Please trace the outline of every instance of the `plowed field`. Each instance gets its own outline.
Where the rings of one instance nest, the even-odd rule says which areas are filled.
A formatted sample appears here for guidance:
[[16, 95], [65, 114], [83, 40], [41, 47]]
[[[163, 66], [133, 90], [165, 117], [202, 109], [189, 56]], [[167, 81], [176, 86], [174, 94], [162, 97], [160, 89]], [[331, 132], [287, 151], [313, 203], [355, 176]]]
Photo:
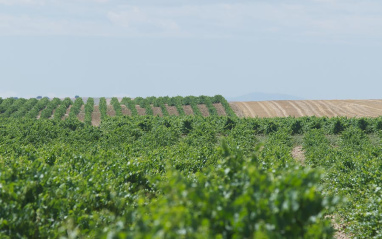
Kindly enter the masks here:
[[354, 117], [375, 117], [382, 116], [382, 100], [296, 100], [292, 101], [264, 101], [242, 102], [231, 102], [230, 104], [232, 108], [238, 116], [245, 117], [285, 117], [292, 116], [296, 117], [309, 116], [316, 116], [320, 117], [324, 116], [331, 117], [341, 116]]

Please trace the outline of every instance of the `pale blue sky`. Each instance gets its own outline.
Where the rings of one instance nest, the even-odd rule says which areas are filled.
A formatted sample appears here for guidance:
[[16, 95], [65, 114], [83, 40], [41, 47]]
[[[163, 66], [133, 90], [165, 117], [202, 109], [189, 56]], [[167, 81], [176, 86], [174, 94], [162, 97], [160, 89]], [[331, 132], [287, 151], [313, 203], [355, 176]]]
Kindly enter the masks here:
[[242, 0], [221, 1], [181, 0], [28, 0], [0, 0], [0, 97], [18, 96], [23, 97], [34, 97], [38, 95], [59, 96], [117, 96], [208, 95], [221, 94], [227, 97], [233, 97], [255, 92], [288, 94], [308, 99], [361, 99], [382, 98], [382, 1], [378, 0]]

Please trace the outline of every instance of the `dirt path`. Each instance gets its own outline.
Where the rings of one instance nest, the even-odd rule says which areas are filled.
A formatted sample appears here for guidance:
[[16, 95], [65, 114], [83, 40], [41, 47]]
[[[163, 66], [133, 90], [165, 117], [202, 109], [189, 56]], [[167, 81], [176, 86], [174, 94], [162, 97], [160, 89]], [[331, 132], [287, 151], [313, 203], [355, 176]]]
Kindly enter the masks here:
[[294, 147], [291, 153], [293, 158], [298, 162], [302, 164], [303, 165], [305, 165], [305, 157], [304, 152], [302, 146], [297, 146], [295, 147]]
[[121, 104], [121, 106], [122, 114], [125, 115], [131, 116], [132, 114], [130, 110], [131, 109], [129, 109], [124, 105]]
[[107, 115], [111, 117], [113, 117], [117, 114], [116, 113], [114, 109], [113, 105], [107, 105]]
[[66, 112], [62, 118], [62, 120], [64, 120], [69, 117], [69, 115], [72, 105], [69, 105], [69, 106], [66, 111]]
[[99, 126], [101, 122], [101, 114], [99, 108], [99, 106], [97, 105], [95, 105], [92, 113], [92, 125], [95, 126]]
[[85, 105], [82, 105], [80, 109], [80, 111], [78, 115], [77, 116], [78, 120], [81, 120], [79, 121], [84, 122], [85, 120]]
[[[344, 231], [344, 225], [340, 223], [337, 220], [336, 221], [334, 216], [326, 216], [326, 218], [330, 218], [334, 229], [336, 230], [334, 237], [334, 238], [339, 239], [349, 239], [351, 238], [347, 236]], [[298, 162], [302, 164], [300, 165], [305, 165], [305, 156], [304, 151], [301, 145], [299, 146], [294, 147], [291, 153], [292, 157]]]
[[225, 109], [221, 103], [214, 103], [213, 106], [214, 106], [216, 110], [218, 115], [221, 116], [225, 116], [227, 115]]
[[163, 116], [163, 115], [162, 111], [160, 107], [154, 107], [152, 106], [153, 115], [156, 116]]
[[334, 238], [339, 239], [350, 239], [351, 237], [347, 235], [344, 231], [346, 226], [341, 222], [338, 221], [335, 216], [331, 215], [327, 215], [329, 216], [325, 216], [325, 218], [330, 219], [333, 226], [333, 227], [336, 231], [334, 235]]
[[176, 107], [174, 106], [168, 106], [166, 103], [165, 105], [167, 110], [169, 114], [169, 115], [173, 115], [178, 116], [179, 114], [179, 112], [178, 112]]
[[207, 117], [210, 115], [209, 112], [209, 111], [206, 105], [202, 104], [198, 104], [197, 106], [199, 109], [202, 115], [202, 116]]
[[44, 109], [40, 110], [36, 118], [36, 119], [40, 119], [42, 111], [46, 108], [46, 106]]
[[189, 105], [183, 105], [183, 109], [185, 113], [185, 115], [193, 115], [194, 114], [191, 106]]
[[146, 110], [138, 105], [135, 106], [138, 112], [138, 115], [146, 115]]
[[53, 119], [54, 118], [54, 114], [56, 110], [59, 106], [58, 104], [57, 108], [53, 109], [52, 114], [49, 118], [49, 119]]

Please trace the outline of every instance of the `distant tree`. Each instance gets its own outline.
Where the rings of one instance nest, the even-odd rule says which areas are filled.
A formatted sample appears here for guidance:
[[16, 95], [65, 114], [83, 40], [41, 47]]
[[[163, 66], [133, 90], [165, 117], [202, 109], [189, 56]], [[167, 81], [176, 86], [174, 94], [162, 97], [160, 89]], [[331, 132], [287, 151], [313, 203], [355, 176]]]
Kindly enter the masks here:
[[42, 96], [38, 96], [35, 98], [39, 99], [42, 99]]
[[75, 99], [79, 98], [78, 94], [77, 96], [76, 94]]

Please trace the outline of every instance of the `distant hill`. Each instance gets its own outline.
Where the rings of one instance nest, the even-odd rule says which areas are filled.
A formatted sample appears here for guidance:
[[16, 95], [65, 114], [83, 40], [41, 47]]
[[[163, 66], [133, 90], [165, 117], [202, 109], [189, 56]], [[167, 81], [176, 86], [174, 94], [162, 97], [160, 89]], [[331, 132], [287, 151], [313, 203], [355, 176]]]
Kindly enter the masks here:
[[252, 93], [237, 97], [230, 97], [232, 98], [227, 97], [226, 99], [231, 102], [240, 101], [260, 101], [279, 100], [303, 100], [303, 98], [295, 96], [285, 94], [267, 93], [257, 92], [253, 92], [255, 93]]
[[380, 117], [382, 114], [382, 100], [284, 100], [278, 101], [242, 101], [230, 102], [230, 106], [239, 117], [289, 117], [287, 116], [296, 117], [312, 116], [323, 117]]

